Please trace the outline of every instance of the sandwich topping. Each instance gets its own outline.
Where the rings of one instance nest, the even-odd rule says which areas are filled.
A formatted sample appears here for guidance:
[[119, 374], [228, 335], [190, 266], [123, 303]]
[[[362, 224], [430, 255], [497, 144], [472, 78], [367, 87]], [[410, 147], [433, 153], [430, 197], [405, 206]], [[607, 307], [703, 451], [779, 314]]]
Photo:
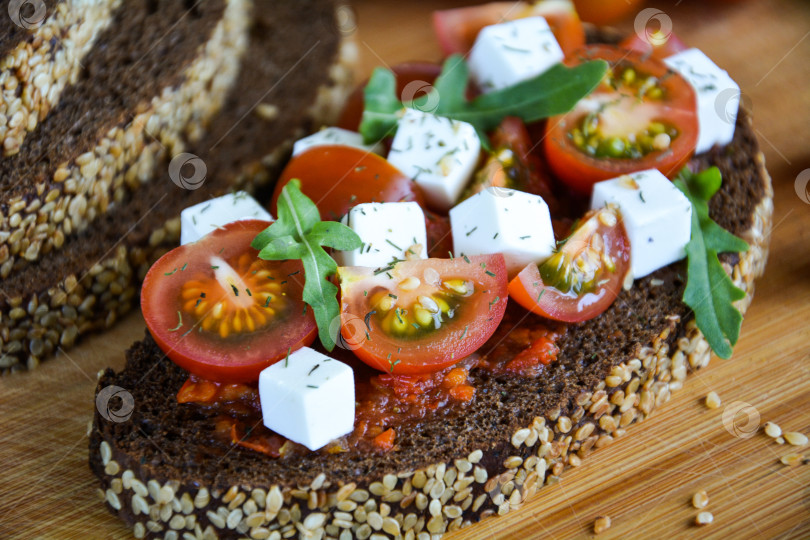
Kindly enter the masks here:
[[429, 259], [399, 262], [386, 268], [344, 267], [337, 270], [341, 289], [341, 326], [344, 343], [355, 355], [373, 368], [396, 375], [430, 373], [452, 365], [476, 351], [489, 339], [502, 319], [507, 303], [506, 273], [502, 256], [496, 255], [448, 259]]
[[[694, 73], [729, 84], [715, 64], [691, 64], [694, 50], [646, 50], [638, 44], [583, 46], [581, 27], [574, 13], [540, 3], [510, 13], [507, 22], [490, 6], [438, 12], [435, 25], [447, 54], [471, 51], [469, 64], [456, 53], [441, 66], [422, 63], [377, 70], [347, 105], [339, 128], [300, 140], [268, 208], [277, 219], [230, 222], [231, 214], [212, 232], [163, 256], [144, 280], [142, 308], [150, 332], [168, 357], [191, 374], [176, 396], [185, 407], [204, 407], [218, 414], [212, 437], [275, 458], [299, 452], [387, 451], [397, 448], [397, 428], [448, 414], [461, 414], [477, 397], [469, 373], [480, 369], [495, 377], [539, 378], [559, 352], [555, 342], [578, 322], [601, 316], [632, 282], [687, 257], [688, 284], [684, 298], [715, 352], [727, 358], [738, 336], [742, 317], [732, 303], [741, 297], [716, 257], [719, 251], [744, 251], [748, 246], [709, 219], [706, 203], [721, 184], [717, 169], [693, 173], [684, 167], [700, 144], [723, 145], [733, 136], [700, 106], [720, 87], [696, 86]], [[334, 384], [349, 366], [354, 380]]]
[[215, 230], [198, 241], [172, 250], [151, 267], [144, 280], [141, 305], [145, 320], [154, 339], [171, 360], [195, 375], [219, 382], [254, 382], [262, 370], [285, 357], [290, 348], [295, 349], [311, 344], [316, 337], [317, 327], [312, 312], [302, 299], [303, 267], [298, 260], [268, 261], [258, 258], [258, 252], [249, 247], [253, 238], [268, 226], [268, 222], [256, 220], [234, 222]]

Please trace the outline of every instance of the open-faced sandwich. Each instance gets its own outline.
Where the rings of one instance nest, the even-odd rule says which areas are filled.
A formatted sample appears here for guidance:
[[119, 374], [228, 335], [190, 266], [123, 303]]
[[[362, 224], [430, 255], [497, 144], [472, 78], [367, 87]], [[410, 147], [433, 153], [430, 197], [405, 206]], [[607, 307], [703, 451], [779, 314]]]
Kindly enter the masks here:
[[[568, 4], [555, 1], [498, 11], [497, 5], [436, 14], [436, 23], [447, 58], [442, 66], [418, 63], [376, 70], [346, 108], [339, 123], [298, 142], [266, 208], [242, 192], [215, 198], [182, 211], [183, 245], [163, 256], [146, 274], [141, 300], [148, 335], [128, 350], [124, 371], [101, 373], [97, 396], [131, 396], [122, 415], [119, 401], [99, 399], [90, 442], [90, 462], [107, 505], [141, 538], [429, 538], [517, 508], [543, 485], [557, 482], [564, 468], [624, 434], [627, 426], [646, 417], [714, 353], [729, 358], [753, 289], [753, 280], [764, 268], [772, 207], [770, 182], [746, 111], [738, 108], [739, 89], [729, 76], [698, 50], [681, 48], [674, 39], [655, 47], [640, 39], [621, 42], [610, 32], [584, 30]], [[475, 31], [460, 33], [458, 20], [477, 21]]]

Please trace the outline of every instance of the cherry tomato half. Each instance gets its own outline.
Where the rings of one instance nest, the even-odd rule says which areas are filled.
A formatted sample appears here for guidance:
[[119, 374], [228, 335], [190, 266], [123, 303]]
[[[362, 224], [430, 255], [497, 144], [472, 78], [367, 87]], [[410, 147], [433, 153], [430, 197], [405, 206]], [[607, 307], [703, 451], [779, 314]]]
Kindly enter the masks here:
[[402, 262], [382, 271], [363, 267], [342, 267], [337, 270], [341, 288], [341, 333], [347, 346], [365, 363], [384, 372], [399, 374], [416, 374], [436, 371], [456, 363], [474, 352], [489, 339], [502, 319], [507, 304], [507, 275], [503, 255], [497, 254], [451, 259], [430, 259]]
[[266, 261], [258, 258], [258, 252], [249, 246], [253, 238], [271, 224], [265, 221], [247, 220], [234, 222], [216, 230], [196, 242], [178, 247], [161, 257], [149, 270], [144, 280], [141, 301], [143, 315], [150, 332], [158, 345], [172, 361], [193, 374], [209, 380], [221, 382], [250, 382], [258, 380], [259, 373], [266, 367], [284, 358], [288, 353], [312, 343], [318, 331], [311, 309], [306, 311], [302, 296], [304, 280], [301, 261]]
[[440, 215], [427, 209], [423, 209], [425, 216], [428, 250], [428, 256], [435, 258], [446, 258], [448, 254], [453, 252], [452, 230], [451, 229], [449, 217], [445, 215]]
[[573, 0], [576, 10], [579, 14], [582, 20], [599, 26], [602, 26], [618, 22], [632, 13], [637, 13], [639, 5], [644, 0]]
[[673, 33], [659, 38], [653, 35], [651, 40], [645, 40], [635, 32], [620, 43], [619, 47], [628, 50], [638, 51], [646, 57], [650, 56], [653, 58], [661, 60], [688, 48], [684, 42]]
[[415, 201], [422, 204], [422, 195], [415, 183], [382, 157], [358, 148], [338, 145], [314, 146], [291, 159], [276, 185], [271, 204], [271, 214], [276, 215], [278, 199], [284, 186], [292, 179], [300, 179], [301, 191], [317, 204], [322, 220], [339, 220], [352, 207], [359, 203]]
[[559, 205], [552, 191], [550, 177], [540, 159], [533, 151], [533, 144], [523, 121], [517, 117], [506, 117], [490, 136], [493, 150], [482, 168], [478, 170], [472, 182], [462, 194], [462, 200], [491, 186], [514, 189], [542, 196], [554, 215]]
[[610, 45], [596, 45], [584, 49], [567, 59], [565, 63], [576, 64], [593, 59], [606, 59], [611, 66], [605, 79], [593, 93], [579, 102], [573, 111], [548, 119], [544, 151], [553, 173], [575, 192], [588, 195], [596, 182], [645, 169], [656, 168], [669, 177], [676, 175], [692, 156], [697, 141], [698, 131], [695, 92], [685, 79], [667, 68], [663, 62]]
[[522, 270], [509, 284], [509, 295], [525, 308], [541, 316], [565, 322], [578, 322], [588, 320], [605, 311], [613, 302], [621, 290], [630, 265], [630, 245], [619, 214], [611, 207], [588, 213], [579, 226], [552, 257], [541, 265], [531, 264]]
[[585, 33], [579, 18], [570, 0], [545, 0], [531, 4], [526, 2], [495, 2], [482, 5], [435, 11], [433, 15], [434, 30], [444, 54], [448, 56], [453, 53], [466, 54], [470, 51], [480, 30], [486, 26], [526, 17], [541, 16], [545, 18], [565, 55], [582, 47], [585, 43]]

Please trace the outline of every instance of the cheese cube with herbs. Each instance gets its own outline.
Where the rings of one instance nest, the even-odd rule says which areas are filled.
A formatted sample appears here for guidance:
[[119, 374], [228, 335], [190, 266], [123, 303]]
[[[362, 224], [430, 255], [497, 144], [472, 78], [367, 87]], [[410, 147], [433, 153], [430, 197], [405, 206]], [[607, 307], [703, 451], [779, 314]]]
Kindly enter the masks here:
[[347, 365], [307, 347], [303, 347], [282, 360], [264, 369], [259, 375], [259, 393], [264, 425], [273, 431], [312, 450], [317, 450], [331, 441], [352, 431], [355, 417], [355, 398], [353, 370]]
[[218, 228], [234, 221], [248, 219], [256, 219], [268, 221], [273, 221], [272, 217], [254, 198], [244, 191], [239, 191], [206, 201], [184, 209], [181, 213], [181, 245], [197, 241], [202, 237]]
[[740, 89], [736, 82], [723, 70], [698, 49], [692, 48], [673, 55], [664, 60], [667, 65], [686, 79], [694, 89], [697, 97], [698, 126], [699, 130], [696, 153], [701, 153], [709, 150], [715, 145], [727, 145], [733, 138], [740, 99]]
[[546, 20], [542, 17], [530, 17], [485, 27], [480, 31], [471, 51], [468, 60], [471, 75], [483, 92], [503, 89], [541, 74], [564, 59], [564, 55]]
[[530, 263], [540, 263], [552, 255], [555, 244], [549, 209], [542, 197], [517, 190], [495, 187], [490, 187], [467, 199], [449, 211], [455, 256], [502, 253], [505, 259], [510, 279]]
[[422, 190], [429, 204], [437, 209], [445, 211], [453, 205], [470, 179], [478, 163], [480, 150], [480, 141], [472, 125], [414, 109], [406, 109], [395, 136], [388, 157], [388, 161], [415, 181]]
[[656, 169], [650, 169], [595, 184], [590, 208], [602, 208], [608, 203], [616, 204], [620, 210], [624, 226], [631, 244], [631, 270], [634, 278], [640, 278], [685, 257], [685, 246], [690, 240], [692, 207], [685, 195], [668, 179]]
[[298, 140], [294, 143], [292, 155], [295, 156], [313, 147], [328, 145], [340, 145], [353, 147], [368, 151], [368, 152], [381, 153], [383, 147], [379, 144], [369, 145], [364, 144], [362, 134], [336, 127], [327, 127], [313, 134]]
[[342, 266], [361, 266], [378, 268], [388, 266], [392, 261], [417, 258], [426, 258], [427, 242], [425, 219], [424, 213], [416, 202], [394, 202], [392, 203], [367, 203], [359, 204], [352, 208], [342, 221], [358, 235], [363, 243], [357, 250], [336, 252], [335, 257]]

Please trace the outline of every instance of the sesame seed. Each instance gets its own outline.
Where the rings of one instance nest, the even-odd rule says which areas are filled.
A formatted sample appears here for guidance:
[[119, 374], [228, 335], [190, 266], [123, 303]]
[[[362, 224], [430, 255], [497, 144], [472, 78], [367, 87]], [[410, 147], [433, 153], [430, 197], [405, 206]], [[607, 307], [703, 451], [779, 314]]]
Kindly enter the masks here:
[[692, 505], [697, 509], [701, 509], [707, 506], [708, 502], [708, 496], [706, 490], [700, 490], [693, 495], [692, 500]]
[[796, 446], [803, 446], [808, 444], [808, 437], [801, 433], [797, 432], [787, 432], [783, 434], [784, 439], [790, 444]]
[[226, 524], [224, 518], [218, 514], [210, 510], [206, 512], [206, 516], [211, 524], [213, 524], [216, 528], [220, 529], [224, 529]]
[[482, 484], [486, 482], [488, 477], [487, 470], [477, 465], [474, 470], [474, 478], [476, 482]]
[[388, 474], [383, 477], [382, 485], [388, 490], [392, 490], [396, 487], [397, 479], [396, 475]]
[[367, 523], [375, 530], [381, 530], [383, 525], [383, 517], [377, 512], [370, 512], [367, 516]]
[[780, 460], [782, 464], [790, 466], [794, 466], [804, 462], [805, 459], [803, 455], [795, 453], [791, 453], [781, 457]]
[[599, 534], [605, 531], [611, 527], [611, 520], [609, 516], [599, 516], [594, 522], [594, 533]]
[[104, 470], [106, 474], [113, 476], [117, 475], [120, 469], [118, 463], [114, 460], [110, 460], [106, 465]]
[[105, 497], [108, 504], [116, 510], [121, 510], [121, 505], [120, 501], [118, 497], [113, 490], [109, 489], [105, 492]]
[[705, 402], [706, 406], [710, 409], [715, 409], [719, 407], [721, 403], [721, 401], [717, 393], [712, 391], [706, 395]]
[[106, 441], [102, 441], [100, 447], [100, 452], [102, 459], [102, 463], [106, 466], [109, 462], [111, 458], [112, 454], [110, 445]]
[[303, 523], [304, 528], [310, 530], [314, 530], [323, 527], [326, 521], [327, 516], [323, 513], [310, 513], [305, 519]]
[[770, 437], [775, 439], [782, 435], [782, 431], [780, 427], [776, 423], [772, 422], [766, 422], [764, 429], [765, 434]]
[[695, 519], [695, 523], [698, 525], [707, 525], [713, 522], [713, 516], [709, 511], [705, 511], [698, 514]]

